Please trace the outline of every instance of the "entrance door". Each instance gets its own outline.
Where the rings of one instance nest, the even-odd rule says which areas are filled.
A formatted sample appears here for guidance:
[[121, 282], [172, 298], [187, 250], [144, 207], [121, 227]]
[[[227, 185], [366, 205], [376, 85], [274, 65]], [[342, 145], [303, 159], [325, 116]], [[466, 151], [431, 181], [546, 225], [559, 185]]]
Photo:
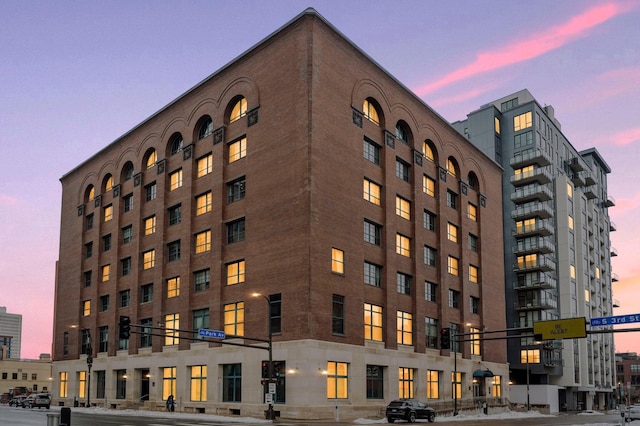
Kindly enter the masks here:
[[144, 369], [142, 370], [141, 371], [141, 381], [140, 390], [141, 394], [140, 399], [142, 401], [148, 401], [149, 399], [149, 391], [150, 389], [149, 384], [149, 380], [150, 376], [149, 369]]

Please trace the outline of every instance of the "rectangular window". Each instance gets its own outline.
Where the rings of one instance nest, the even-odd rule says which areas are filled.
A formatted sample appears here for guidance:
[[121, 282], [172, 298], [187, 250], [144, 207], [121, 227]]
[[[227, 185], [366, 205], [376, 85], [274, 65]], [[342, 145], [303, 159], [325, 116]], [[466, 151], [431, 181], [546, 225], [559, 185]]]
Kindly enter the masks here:
[[141, 326], [140, 329], [141, 334], [140, 335], [140, 348], [151, 347], [152, 345], [152, 337], [151, 333], [153, 332], [152, 325], [152, 318], [147, 318], [145, 319], [141, 319], [139, 322]]
[[102, 312], [108, 311], [109, 307], [109, 295], [102, 295], [104, 296], [100, 296], [100, 298], [99, 303], [100, 301], [99, 307], [99, 311]]
[[494, 130], [496, 134], [500, 134], [500, 122], [499, 118], [494, 116]]
[[423, 177], [423, 192], [427, 195], [431, 197], [435, 197], [435, 180], [425, 175]]
[[426, 301], [435, 302], [437, 301], [437, 284], [433, 283], [434, 282], [425, 281], [425, 299]]
[[478, 252], [478, 237], [472, 234], [469, 234], [469, 248], [471, 251]]
[[181, 221], [181, 206], [179, 203], [178, 205], [170, 207], [168, 210], [168, 222], [169, 226], [179, 224]]
[[226, 269], [227, 273], [227, 277], [226, 281], [227, 285], [232, 285], [245, 282], [245, 260], [238, 261], [227, 264]]
[[377, 165], [381, 164], [380, 163], [380, 146], [366, 138], [364, 138], [363, 147], [363, 155], [365, 159]]
[[211, 249], [211, 232], [212, 231], [208, 230], [203, 232], [197, 233], [195, 236], [195, 253], [198, 254], [210, 251]]
[[332, 299], [332, 334], [344, 335], [344, 329], [345, 331], [344, 323], [345, 319], [344, 296], [333, 294]]
[[91, 242], [89, 242], [84, 245], [85, 249], [85, 258], [87, 259], [92, 257], [93, 249], [93, 243]]
[[227, 184], [227, 203], [229, 204], [242, 199], [245, 198], [245, 191], [246, 181], [245, 176], [241, 178], [233, 181]]
[[411, 256], [410, 245], [410, 240], [409, 238], [405, 236], [400, 234], [396, 234], [396, 253], [406, 257], [410, 257]]
[[344, 274], [344, 251], [336, 248], [332, 248], [331, 257], [331, 271], [335, 273]]
[[154, 182], [145, 186], [145, 201], [151, 201], [156, 199], [157, 195], [157, 190], [156, 183]]
[[480, 302], [479, 298], [472, 296], [470, 296], [470, 312], [474, 314], [479, 314], [479, 306]]
[[121, 272], [122, 276], [126, 276], [131, 274], [132, 270], [132, 264], [131, 257], [127, 257], [127, 258], [121, 260]]
[[59, 375], [59, 397], [64, 398], [68, 397], [68, 372], [60, 372]]
[[412, 314], [407, 312], [397, 311], [397, 343], [404, 345], [412, 345]]
[[404, 181], [409, 182], [410, 178], [410, 176], [409, 172], [410, 168], [409, 164], [398, 158], [396, 158], [396, 177], [403, 180]]
[[518, 98], [515, 98], [511, 99], [502, 103], [501, 104], [501, 111], [503, 112], [518, 106]]
[[515, 116], [514, 117], [514, 131], [517, 131], [525, 129], [532, 126], [532, 112], [531, 111]]
[[458, 228], [457, 226], [450, 223], [448, 223], [447, 226], [447, 236], [448, 240], [453, 242], [456, 243], [458, 242]]
[[348, 364], [343, 362], [337, 362], [329, 361], [327, 364], [327, 399], [348, 399]]
[[408, 220], [411, 220], [411, 212], [410, 214], [411, 205], [409, 201], [398, 196], [396, 196], [396, 215]]
[[381, 205], [381, 186], [365, 178], [363, 181], [363, 198], [368, 201], [376, 205]]
[[125, 226], [127, 227], [122, 228], [122, 240], [123, 244], [126, 244], [131, 242], [133, 237], [133, 234], [132, 225]]
[[244, 336], [244, 302], [233, 303], [224, 305], [224, 331], [227, 335], [238, 336]]
[[281, 333], [282, 307], [282, 298], [280, 293], [276, 294], [269, 295], [269, 303], [270, 329], [273, 334]]
[[384, 380], [383, 371], [384, 367], [376, 365], [366, 365], [366, 372], [367, 376], [366, 379], [366, 399], [384, 399]]
[[171, 298], [176, 297], [180, 295], [180, 277], [174, 277], [167, 280], [167, 298]]
[[124, 308], [130, 306], [131, 295], [130, 290], [126, 290], [120, 291], [118, 295], [119, 303], [119, 308]]
[[474, 355], [481, 355], [481, 349], [480, 330], [477, 328], [472, 328], [474, 327], [470, 328], [470, 336], [469, 336], [471, 341], [470, 344], [471, 354]]
[[156, 219], [155, 215], [150, 217], [149, 217], [144, 220], [145, 235], [150, 235], [154, 233], [155, 233], [156, 227]]
[[424, 224], [424, 228], [430, 231], [435, 231], [436, 227], [436, 215], [428, 210], [424, 210], [423, 220]]
[[110, 250], [111, 248], [111, 234], [109, 234], [102, 237], [103, 252], [104, 251], [105, 252]]
[[197, 160], [197, 178], [202, 177], [212, 172], [212, 162], [213, 158], [211, 153], [210, 153], [202, 157]]
[[227, 243], [229, 244], [242, 241], [245, 239], [245, 219], [244, 218], [231, 222], [226, 225], [227, 231]]
[[133, 194], [128, 194], [123, 197], [123, 208], [124, 212], [127, 212], [133, 210]]
[[467, 214], [468, 218], [474, 222], [477, 222], [477, 208], [474, 204], [470, 203], [468, 203], [468, 209]]
[[459, 304], [460, 292], [459, 292], [455, 290], [449, 289], [449, 307], [454, 308], [459, 308]]
[[85, 317], [90, 315], [91, 313], [91, 301], [89, 300], [84, 300], [82, 303], [82, 316], [84, 316]]
[[402, 273], [398, 272], [397, 275], [397, 291], [399, 294], [403, 294], [410, 295], [411, 293], [411, 278], [409, 275]]
[[533, 143], [533, 131], [529, 131], [524, 133], [518, 134], [514, 136], [514, 148], [521, 148]]
[[242, 402], [242, 364], [238, 363], [236, 364], [223, 364], [223, 372], [222, 383], [223, 387], [222, 398], [223, 402]]
[[451, 371], [452, 393], [452, 397], [461, 398], [462, 396], [462, 373], [458, 371], [458, 372]]
[[199, 365], [197, 366], [190, 366], [191, 373], [190, 384], [190, 401], [207, 401], [207, 365]]
[[425, 317], [425, 323], [426, 345], [427, 348], [433, 348], [438, 349], [438, 320], [435, 318]]
[[436, 370], [427, 370], [427, 399], [440, 399], [440, 372]]
[[364, 305], [364, 336], [365, 340], [379, 341], [383, 341], [383, 307], [367, 303], [366, 303]]
[[436, 266], [436, 260], [437, 250], [434, 248], [428, 246], [424, 246], [424, 261], [425, 265], [430, 266]]
[[229, 144], [228, 148], [229, 158], [229, 163], [232, 163], [246, 157], [247, 141], [246, 136]]
[[212, 210], [212, 195], [211, 191], [210, 191], [196, 197], [196, 216], [204, 214]]
[[176, 367], [163, 367], [162, 370], [162, 399], [166, 401], [171, 394], [175, 397], [177, 389], [177, 371]]
[[181, 255], [181, 247], [180, 240], [179, 240], [167, 244], [167, 258], [168, 262], [176, 261], [180, 259]]
[[173, 345], [179, 345], [179, 332], [178, 332], [180, 325], [179, 316], [179, 312], [174, 314], [169, 314], [165, 315], [165, 334], [164, 345], [168, 346]]
[[145, 270], [153, 268], [155, 265], [155, 250], [153, 249], [142, 253], [144, 254], [143, 255], [143, 269]]
[[203, 309], [193, 310], [192, 317], [193, 330], [204, 329], [209, 329], [209, 323], [210, 325], [209, 319], [210, 315], [209, 314], [209, 308], [205, 308]]
[[108, 326], [102, 326], [100, 327], [99, 328], [99, 343], [98, 352], [107, 352], [108, 350]]
[[112, 220], [113, 218], [113, 206], [111, 205], [109, 205], [104, 207], [104, 222], [108, 222]]
[[491, 388], [491, 396], [495, 398], [500, 398], [502, 397], [501, 376], [494, 376], [493, 379], [493, 385]]
[[206, 269], [194, 272], [194, 284], [195, 288], [194, 289], [196, 292], [205, 290], [209, 288], [210, 284], [210, 269]]
[[458, 270], [459, 260], [456, 258], [452, 256], [448, 256], [447, 263], [447, 270], [449, 274], [453, 275], [458, 276], [459, 272]]
[[153, 284], [146, 284], [141, 286], [141, 303], [148, 303], [153, 301]]
[[109, 281], [110, 277], [110, 266], [108, 263], [107, 265], [103, 265], [102, 268], [101, 280], [102, 282], [106, 282]]
[[399, 383], [398, 381], [399, 389], [399, 397], [402, 398], [410, 399], [414, 398], [414, 370], [410, 368], [399, 367], [398, 371]]
[[477, 267], [473, 265], [469, 265], [469, 270], [468, 268], [469, 276], [469, 281], [473, 283], [478, 283], [478, 275], [479, 277], [478, 267]]
[[87, 287], [91, 286], [92, 282], [92, 271], [85, 271], [84, 274], [84, 286]]
[[452, 208], [457, 209], [458, 203], [458, 194], [455, 193], [450, 190], [447, 190], [447, 206]]
[[78, 394], [79, 398], [86, 398], [87, 382], [87, 378], [88, 376], [87, 371], [79, 371], [78, 374], [79, 387]]
[[93, 213], [86, 216], [86, 225], [85, 223], [86, 230], [89, 230], [93, 228], [94, 218], [94, 217]]
[[368, 243], [380, 246], [381, 238], [381, 226], [375, 223], [371, 222], [367, 220], [364, 220], [364, 241]]
[[370, 285], [377, 287], [381, 287], [381, 266], [364, 261], [364, 283]]

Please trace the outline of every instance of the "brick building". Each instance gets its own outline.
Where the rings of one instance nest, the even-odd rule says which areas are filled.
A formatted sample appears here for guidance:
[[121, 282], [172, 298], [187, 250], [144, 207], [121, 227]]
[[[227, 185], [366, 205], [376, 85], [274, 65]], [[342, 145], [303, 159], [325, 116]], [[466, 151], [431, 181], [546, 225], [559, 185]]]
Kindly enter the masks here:
[[[501, 189], [501, 168], [313, 10], [309, 9], [62, 177], [63, 198], [54, 331], [54, 401], [69, 404], [75, 396], [112, 407], [139, 406], [157, 410], [172, 393], [182, 411], [260, 416], [265, 407], [262, 361], [267, 359], [266, 350], [186, 339], [197, 336], [198, 329], [223, 330], [228, 342], [265, 347], [249, 337], [266, 339], [270, 327], [278, 379], [274, 406], [283, 418], [327, 418], [374, 415], [394, 397], [415, 397], [441, 408], [452, 407], [453, 387], [461, 408], [485, 399], [497, 404], [508, 398], [506, 344], [499, 340], [486, 345], [475, 339], [484, 330], [505, 329]], [[443, 327], [465, 336], [462, 343], [454, 342], [455, 352], [440, 348], [439, 333]], [[129, 340], [118, 338], [118, 318], [130, 316], [134, 332]]]

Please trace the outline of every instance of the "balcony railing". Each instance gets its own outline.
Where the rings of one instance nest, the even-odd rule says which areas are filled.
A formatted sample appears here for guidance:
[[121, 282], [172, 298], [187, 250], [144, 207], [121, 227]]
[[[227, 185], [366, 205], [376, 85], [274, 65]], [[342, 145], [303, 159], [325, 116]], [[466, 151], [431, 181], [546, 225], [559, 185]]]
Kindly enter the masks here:
[[615, 206], [615, 199], [611, 196], [607, 196], [607, 200], [604, 201], [605, 208], [606, 207], [611, 207]]
[[518, 187], [515, 192], [511, 194], [511, 201], [518, 203], [521, 203], [537, 199], [541, 201], [547, 201], [552, 199], [553, 193], [551, 189], [546, 186], [535, 183], [521, 187]]
[[534, 224], [530, 225], [518, 226], [512, 230], [512, 235], [516, 237], [523, 237], [536, 234], [544, 236], [548, 236], [554, 234], [554, 222], [547, 220], [545, 221], [541, 220], [537, 220]]
[[583, 191], [587, 199], [595, 199], [597, 196], [595, 191], [595, 187], [592, 185], [588, 186], [586, 186]]
[[555, 246], [551, 242], [541, 237], [539, 237], [534, 240], [529, 242], [525, 245], [523, 240], [518, 241], [514, 246], [512, 250], [513, 254], [518, 255], [534, 253], [550, 253], [555, 251]]
[[535, 168], [531, 170], [520, 173], [511, 176], [510, 181], [513, 185], [518, 186], [528, 184], [533, 182], [537, 182], [541, 184], [548, 183], [552, 181], [552, 175], [550, 171], [545, 168]]
[[609, 224], [609, 228], [610, 232], [618, 231], [617, 230], [616, 224], [612, 221], [611, 220]]
[[569, 165], [572, 170], [576, 172], [579, 172], [585, 169], [583, 165], [578, 157], [572, 157], [568, 162]]
[[550, 271], [555, 270], [556, 265], [554, 261], [550, 259], [545, 256], [536, 256], [535, 259], [518, 262], [513, 263], [513, 272], [523, 272], [539, 270], [544, 271]]
[[548, 275], [542, 272], [538, 272], [536, 278], [530, 281], [525, 282], [515, 281], [513, 283], [513, 288], [517, 290], [542, 289], [553, 289], [557, 288], [557, 282], [555, 278]]
[[618, 253], [616, 248], [612, 247], [610, 249], [611, 256], [614, 257], [618, 256]]
[[547, 219], [553, 216], [553, 210], [552, 206], [547, 203], [541, 202], [533, 202], [525, 204], [516, 207], [511, 213], [512, 219], [518, 220], [522, 220], [530, 218], [537, 217], [544, 219]]
[[535, 150], [528, 152], [520, 153], [511, 158], [510, 165], [513, 169], [517, 169], [529, 165], [536, 164], [540, 166], [545, 166], [551, 164], [550, 156], [545, 152], [541, 150]]

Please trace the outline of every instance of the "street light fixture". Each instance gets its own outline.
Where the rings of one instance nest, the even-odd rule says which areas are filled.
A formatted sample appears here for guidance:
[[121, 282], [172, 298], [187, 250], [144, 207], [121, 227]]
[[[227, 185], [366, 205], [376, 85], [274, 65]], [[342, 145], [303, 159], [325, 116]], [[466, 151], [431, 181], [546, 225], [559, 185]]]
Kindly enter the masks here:
[[[267, 325], [268, 329], [268, 387], [273, 381], [273, 370], [272, 347], [272, 336], [271, 319], [269, 313], [268, 315]], [[274, 420], [275, 418], [272, 399], [268, 404], [268, 408], [265, 416], [267, 420]], [[267, 301], [268, 313], [271, 306], [271, 300], [266, 296], [259, 293], [253, 293], [252, 296], [255, 297], [261, 297]]]
[[91, 369], [93, 360], [92, 357], [92, 346], [90, 330], [87, 328], [87, 348], [86, 352], [87, 356], [86, 360], [88, 368], [87, 387], [87, 407], [90, 407], [90, 395], [91, 373]]

